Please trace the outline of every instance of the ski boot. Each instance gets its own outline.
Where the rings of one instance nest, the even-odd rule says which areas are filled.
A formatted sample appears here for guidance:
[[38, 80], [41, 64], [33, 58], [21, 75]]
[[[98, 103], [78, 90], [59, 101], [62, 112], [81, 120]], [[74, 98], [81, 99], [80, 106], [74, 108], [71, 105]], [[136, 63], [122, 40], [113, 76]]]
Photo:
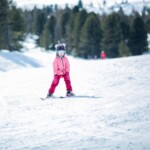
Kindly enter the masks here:
[[48, 93], [46, 98], [49, 98], [54, 96], [50, 93]]
[[66, 95], [67, 97], [74, 96], [74, 93], [71, 91], [67, 91]]

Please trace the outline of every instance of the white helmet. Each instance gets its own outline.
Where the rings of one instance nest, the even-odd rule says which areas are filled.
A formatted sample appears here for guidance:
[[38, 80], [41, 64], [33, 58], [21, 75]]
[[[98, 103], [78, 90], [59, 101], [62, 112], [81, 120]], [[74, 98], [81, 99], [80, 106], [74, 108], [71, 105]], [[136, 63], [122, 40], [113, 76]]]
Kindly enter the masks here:
[[66, 44], [62, 43], [64, 44], [56, 44], [55, 47], [57, 56], [61, 58], [65, 56], [66, 50], [65, 51], [66, 47]]

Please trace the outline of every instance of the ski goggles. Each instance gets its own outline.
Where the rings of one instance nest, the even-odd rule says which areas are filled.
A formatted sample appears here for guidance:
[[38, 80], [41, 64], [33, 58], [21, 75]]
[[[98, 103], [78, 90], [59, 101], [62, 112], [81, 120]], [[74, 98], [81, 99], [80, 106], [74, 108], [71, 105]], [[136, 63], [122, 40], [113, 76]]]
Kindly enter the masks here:
[[57, 51], [58, 55], [64, 55], [65, 53], [65, 51], [63, 50], [59, 50], [61, 51]]

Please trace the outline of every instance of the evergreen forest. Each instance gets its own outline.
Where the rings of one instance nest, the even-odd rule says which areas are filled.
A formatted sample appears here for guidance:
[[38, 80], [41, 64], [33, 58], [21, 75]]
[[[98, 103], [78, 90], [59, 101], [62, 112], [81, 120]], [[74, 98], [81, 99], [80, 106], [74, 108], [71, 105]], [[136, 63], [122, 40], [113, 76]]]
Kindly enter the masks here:
[[32, 10], [28, 9], [17, 8], [15, 3], [9, 0], [0, 0], [0, 50], [5, 49], [9, 51], [21, 51], [22, 47], [22, 43], [28, 34], [37, 35], [37, 45], [45, 49], [45, 51], [54, 50], [54, 46], [59, 42], [66, 43], [66, 47], [67, 53], [76, 57], [80, 57], [88, 59], [91, 58], [100, 58], [100, 51], [105, 51], [108, 58], [112, 58], [129, 56], [134, 55], [140, 55], [148, 51], [148, 34], [150, 34], [150, 8], [144, 7], [141, 13], [138, 12], [133, 9], [132, 13], [130, 15], [126, 15], [121, 6], [120, 7], [119, 11], [113, 11], [109, 14], [105, 13], [99, 14], [101, 13], [90, 12], [86, 9], [80, 0], [77, 5], [71, 8], [67, 5], [63, 8], [61, 8], [57, 5], [46, 6], [42, 8], [38, 8], [35, 6]]

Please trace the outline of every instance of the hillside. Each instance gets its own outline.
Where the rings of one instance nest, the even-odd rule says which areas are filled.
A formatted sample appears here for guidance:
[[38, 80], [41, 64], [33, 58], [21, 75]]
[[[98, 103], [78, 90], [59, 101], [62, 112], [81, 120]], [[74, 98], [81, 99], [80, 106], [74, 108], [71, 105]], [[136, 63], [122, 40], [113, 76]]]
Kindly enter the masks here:
[[[150, 137], [150, 98], [150, 75], [150, 55], [145, 55], [125, 58], [101, 60], [90, 60], [76, 59], [69, 56], [71, 67], [71, 77], [74, 93], [81, 97], [75, 98], [57, 99], [50, 99], [46, 101], [41, 101], [40, 98], [46, 95], [52, 79], [53, 77], [52, 64], [55, 54], [51, 52], [49, 53], [31, 50], [33, 51], [21, 54], [15, 53], [8, 53], [4, 51], [0, 53], [0, 137], [0, 150], [57, 150], [61, 148], [61, 150], [117, 150], [129, 150], [133, 149], [140, 150], [150, 150], [150, 145], [149, 141]], [[62, 79], [56, 90], [55, 96], [65, 95], [65, 86]]]

